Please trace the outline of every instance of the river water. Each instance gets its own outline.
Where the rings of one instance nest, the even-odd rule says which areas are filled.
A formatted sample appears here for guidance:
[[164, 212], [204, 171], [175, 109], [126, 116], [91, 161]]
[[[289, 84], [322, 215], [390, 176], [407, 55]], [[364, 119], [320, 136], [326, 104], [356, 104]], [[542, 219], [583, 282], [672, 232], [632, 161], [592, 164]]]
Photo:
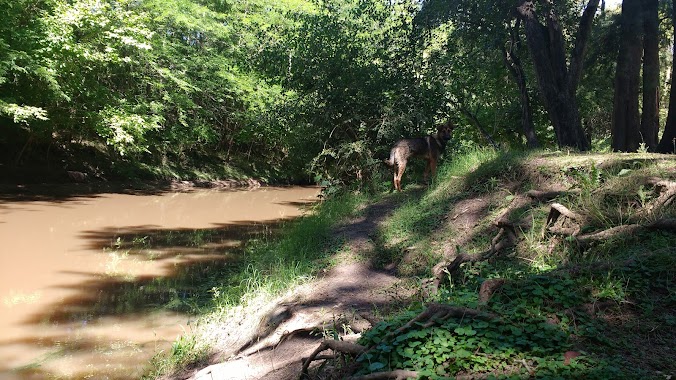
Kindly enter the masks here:
[[160, 191], [128, 192], [108, 192], [52, 197], [15, 195], [0, 197], [0, 379], [84, 378], [119, 379], [137, 378], [144, 373], [149, 361], [157, 352], [170, 350], [172, 342], [182, 333], [190, 330], [195, 318], [188, 310], [195, 310], [190, 297], [204, 290], [205, 279], [213, 277], [216, 282], [238, 253], [238, 247], [249, 238], [267, 236], [281, 221], [302, 215], [304, 205], [317, 199], [317, 188], [264, 188], [248, 191], [199, 190], [182, 192]]

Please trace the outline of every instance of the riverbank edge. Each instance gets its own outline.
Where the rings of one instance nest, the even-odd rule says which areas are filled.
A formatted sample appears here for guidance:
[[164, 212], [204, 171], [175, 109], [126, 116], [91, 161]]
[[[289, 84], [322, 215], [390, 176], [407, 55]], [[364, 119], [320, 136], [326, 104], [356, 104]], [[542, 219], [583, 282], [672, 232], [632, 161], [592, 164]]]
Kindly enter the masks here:
[[10, 197], [15, 198], [46, 198], [44, 199], [78, 196], [100, 193], [141, 193], [168, 192], [172, 191], [179, 192], [201, 189], [228, 190], [251, 190], [263, 187], [272, 186], [276, 187], [285, 185], [270, 184], [257, 179], [248, 178], [243, 180], [231, 179], [209, 180], [157, 180], [145, 181], [137, 180], [70, 182], [12, 183], [0, 183], [0, 199]]

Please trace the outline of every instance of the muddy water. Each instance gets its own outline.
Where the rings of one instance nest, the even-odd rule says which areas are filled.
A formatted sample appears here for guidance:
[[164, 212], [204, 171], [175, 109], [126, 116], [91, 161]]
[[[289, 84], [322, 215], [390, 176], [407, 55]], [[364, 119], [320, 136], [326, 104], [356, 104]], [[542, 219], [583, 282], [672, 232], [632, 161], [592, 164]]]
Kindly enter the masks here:
[[316, 200], [317, 190], [312, 188], [263, 188], [252, 191], [226, 191], [202, 190], [187, 192], [162, 192], [138, 194], [103, 193], [46, 200], [5, 197], [0, 200], [0, 379], [53, 378], [77, 378], [116, 379], [139, 378], [155, 352], [169, 350], [177, 335], [192, 328], [194, 306], [193, 295], [207, 292], [208, 278], [227, 275], [227, 268], [238, 253], [237, 248], [245, 239], [266, 234], [283, 220], [301, 215], [303, 204]]

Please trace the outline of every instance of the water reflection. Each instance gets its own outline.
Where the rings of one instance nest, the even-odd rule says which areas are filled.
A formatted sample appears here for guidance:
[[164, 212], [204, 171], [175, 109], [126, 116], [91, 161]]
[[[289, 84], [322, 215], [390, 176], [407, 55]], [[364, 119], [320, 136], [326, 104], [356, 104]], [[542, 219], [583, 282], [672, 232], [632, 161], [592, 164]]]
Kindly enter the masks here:
[[140, 376], [150, 357], [158, 350], [167, 350], [177, 335], [190, 328], [192, 314], [207, 303], [211, 287], [222, 283], [232, 268], [243, 240], [271, 233], [284, 220], [301, 214], [299, 206], [316, 199], [317, 190], [310, 188], [266, 188], [253, 191], [199, 191], [176, 193], [92, 194], [50, 199], [35, 197], [0, 201], [0, 369], [0, 377], [29, 378], [61, 377], [74, 378], [127, 378]]

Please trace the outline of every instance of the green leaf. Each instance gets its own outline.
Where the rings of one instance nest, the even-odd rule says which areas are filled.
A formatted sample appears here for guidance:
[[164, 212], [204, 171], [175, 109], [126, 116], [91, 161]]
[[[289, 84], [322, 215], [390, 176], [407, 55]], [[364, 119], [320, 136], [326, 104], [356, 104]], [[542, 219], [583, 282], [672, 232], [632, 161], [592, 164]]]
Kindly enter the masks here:
[[387, 366], [383, 363], [379, 362], [374, 362], [369, 365], [369, 371], [374, 372], [386, 367]]

